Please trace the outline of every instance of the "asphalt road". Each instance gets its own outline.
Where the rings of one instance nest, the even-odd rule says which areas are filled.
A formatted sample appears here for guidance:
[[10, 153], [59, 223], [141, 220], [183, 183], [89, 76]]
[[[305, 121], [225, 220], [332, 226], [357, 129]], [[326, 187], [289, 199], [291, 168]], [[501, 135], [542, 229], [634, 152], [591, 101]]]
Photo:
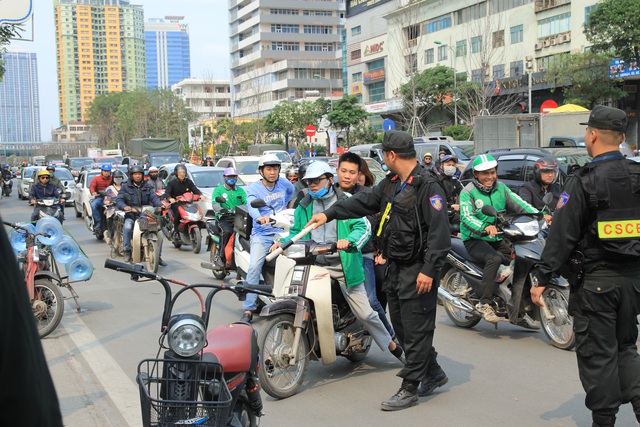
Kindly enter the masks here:
[[[440, 362], [449, 377], [449, 383], [429, 397], [421, 398], [419, 405], [403, 411], [388, 413], [380, 411], [380, 402], [396, 392], [401, 382], [395, 375], [400, 367], [394, 356], [374, 346], [364, 362], [354, 364], [342, 358], [327, 367], [312, 361], [300, 392], [291, 398], [279, 401], [263, 394], [266, 415], [262, 419], [261, 426], [376, 426], [399, 425], [462, 426], [586, 426], [591, 424], [590, 414], [584, 406], [584, 394], [578, 378], [574, 353], [557, 349], [549, 345], [542, 333], [502, 324], [498, 329], [484, 322], [469, 330], [455, 327], [439, 306], [435, 342]], [[139, 398], [135, 377], [138, 361], [157, 354], [163, 291], [157, 282], [136, 283], [129, 280], [127, 275], [104, 269], [104, 260], [109, 256], [108, 245], [96, 240], [81, 220], [74, 217], [73, 208], [67, 207], [66, 230], [73, 235], [93, 262], [96, 271], [89, 282], [75, 284], [82, 309], [78, 314], [72, 300], [66, 300], [64, 317], [58, 329], [42, 341], [67, 427], [141, 425]], [[178, 250], [166, 244], [162, 255], [169, 265], [160, 269], [160, 274], [192, 283], [209, 283], [215, 281], [210, 272], [200, 268], [200, 262], [208, 259], [208, 253], [193, 254], [188, 247]], [[211, 326], [240, 319], [241, 303], [230, 293], [217, 299]], [[25, 201], [19, 201], [15, 194], [0, 201], [0, 213], [5, 221], [27, 220], [32, 210]], [[617, 426], [637, 426], [630, 404], [621, 407]], [[253, 324], [258, 331], [262, 322], [258, 319]], [[193, 307], [192, 301], [185, 301], [184, 308]]]

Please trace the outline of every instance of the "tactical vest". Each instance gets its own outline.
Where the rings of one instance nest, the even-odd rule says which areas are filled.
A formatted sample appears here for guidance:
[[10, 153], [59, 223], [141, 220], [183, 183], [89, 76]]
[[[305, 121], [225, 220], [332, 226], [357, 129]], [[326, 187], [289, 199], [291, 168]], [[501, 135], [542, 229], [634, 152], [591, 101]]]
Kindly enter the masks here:
[[423, 241], [427, 231], [424, 222], [420, 220], [418, 197], [421, 186], [430, 182], [435, 182], [434, 178], [425, 171], [419, 174], [409, 176], [404, 185], [397, 176], [389, 180], [384, 181], [379, 185], [384, 185], [383, 214], [380, 225], [381, 247], [383, 255], [387, 259], [403, 263], [412, 263], [419, 259], [423, 251]]
[[627, 262], [640, 259], [640, 163], [624, 159], [619, 159], [592, 163], [585, 166], [578, 172], [584, 190], [587, 196], [587, 203], [590, 211], [589, 224], [581, 246], [586, 258], [592, 261], [602, 259], [612, 262]]

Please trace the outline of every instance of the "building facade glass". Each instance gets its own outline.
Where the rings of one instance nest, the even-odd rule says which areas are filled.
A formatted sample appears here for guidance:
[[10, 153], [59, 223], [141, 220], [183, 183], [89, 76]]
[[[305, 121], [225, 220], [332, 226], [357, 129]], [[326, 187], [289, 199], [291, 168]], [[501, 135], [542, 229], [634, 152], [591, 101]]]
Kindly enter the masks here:
[[10, 52], [3, 53], [2, 58], [6, 71], [0, 85], [0, 142], [4, 143], [19, 142], [37, 142], [41, 141], [40, 132], [40, 119], [36, 54], [28, 52]]
[[165, 17], [165, 19], [150, 19], [145, 25], [146, 67], [147, 89], [168, 88], [184, 79], [191, 77], [189, 28], [187, 24], [181, 22], [184, 17]]

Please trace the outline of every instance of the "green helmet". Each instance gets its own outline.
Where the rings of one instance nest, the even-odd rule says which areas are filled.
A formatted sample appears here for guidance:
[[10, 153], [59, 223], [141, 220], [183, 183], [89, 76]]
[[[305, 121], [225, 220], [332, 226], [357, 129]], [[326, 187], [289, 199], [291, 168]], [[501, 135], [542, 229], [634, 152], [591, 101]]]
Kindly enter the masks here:
[[482, 154], [477, 156], [473, 162], [472, 166], [474, 172], [481, 171], [485, 171], [497, 167], [497, 163], [496, 159], [492, 156], [488, 154]]

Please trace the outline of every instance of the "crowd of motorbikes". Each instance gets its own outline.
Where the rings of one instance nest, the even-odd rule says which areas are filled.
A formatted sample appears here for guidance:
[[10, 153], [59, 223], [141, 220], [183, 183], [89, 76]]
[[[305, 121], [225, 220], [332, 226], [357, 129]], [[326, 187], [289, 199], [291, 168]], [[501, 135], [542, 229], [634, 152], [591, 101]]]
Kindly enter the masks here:
[[[105, 260], [105, 267], [128, 274], [135, 281], [158, 281], [165, 292], [158, 357], [140, 362], [137, 375], [144, 425], [172, 425], [181, 424], [255, 426], [263, 413], [259, 387], [274, 398], [286, 398], [295, 394], [301, 386], [310, 361], [319, 360], [324, 365], [334, 362], [339, 355], [353, 362], [364, 360], [373, 340], [353, 313], [326, 269], [315, 265], [315, 256], [337, 251], [335, 242], [318, 242], [302, 239], [311, 229], [305, 229], [267, 257], [260, 284], [250, 286], [244, 282], [250, 263], [250, 219], [245, 209], [240, 212], [219, 209], [202, 212], [196, 196], [190, 193], [177, 197], [180, 227], [174, 231], [173, 213], [167, 200], [160, 209], [148, 206], [131, 207], [136, 214], [132, 245], [132, 264], [116, 261], [124, 252], [123, 233], [125, 214], [116, 208], [114, 197], [101, 193], [104, 202], [101, 223], [107, 225], [96, 237], [109, 243], [111, 259]], [[535, 279], [535, 268], [544, 247], [544, 222], [527, 214], [507, 216], [486, 205], [483, 214], [496, 217], [496, 224], [503, 237], [513, 245], [516, 259], [502, 268], [495, 285], [492, 304], [497, 315], [505, 322], [533, 330], [541, 329], [553, 345], [561, 349], [571, 349], [574, 345], [573, 323], [567, 309], [569, 288], [566, 280], [559, 276], [544, 292], [545, 307], [537, 307], [530, 299], [529, 290]], [[448, 317], [459, 327], [470, 328], [482, 321], [482, 315], [474, 309], [482, 292], [482, 263], [470, 256], [460, 238], [455, 236], [442, 273], [438, 292]], [[25, 233], [25, 253], [20, 258], [34, 304], [34, 315], [47, 319], [41, 329], [42, 336], [51, 332], [61, 320], [63, 300], [58, 286], [68, 286], [51, 261], [53, 254], [37, 241], [49, 237], [46, 231], [27, 230], [17, 224], [4, 223]], [[220, 281], [235, 272], [237, 284], [190, 284], [158, 275], [160, 249], [165, 238], [175, 247], [190, 245], [196, 255], [201, 249], [201, 229], [206, 229], [205, 245], [210, 260], [200, 265]], [[251, 292], [258, 294], [260, 315], [266, 319], [259, 335], [249, 323], [239, 322], [209, 328], [213, 298], [222, 290], [231, 291], [241, 299]], [[176, 313], [176, 300], [187, 291], [195, 293], [200, 302], [200, 314]], [[279, 237], [285, 236], [293, 223], [293, 213], [291, 209], [269, 215], [271, 226], [284, 229]], [[40, 217], [63, 218], [55, 200], [36, 201]], [[268, 206], [262, 199], [250, 203], [255, 209]], [[170, 283], [184, 286], [178, 292], [172, 293]]]

